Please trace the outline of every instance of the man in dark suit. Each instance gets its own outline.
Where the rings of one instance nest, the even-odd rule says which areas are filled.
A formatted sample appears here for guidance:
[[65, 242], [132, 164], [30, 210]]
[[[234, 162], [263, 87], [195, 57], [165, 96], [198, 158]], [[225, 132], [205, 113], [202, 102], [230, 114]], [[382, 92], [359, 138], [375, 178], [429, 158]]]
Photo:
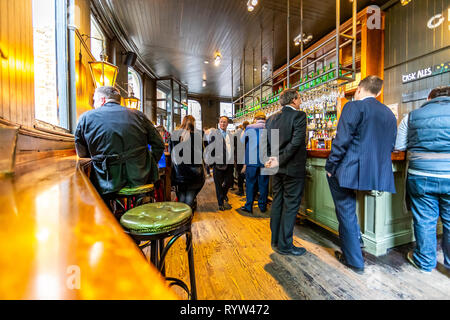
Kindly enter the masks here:
[[[120, 93], [115, 87], [99, 87], [94, 94], [94, 109], [81, 115], [75, 133], [75, 145], [79, 158], [91, 158], [94, 169], [91, 178], [94, 185], [103, 197], [116, 192], [125, 187], [134, 187], [155, 182], [158, 178], [158, 169], [157, 164], [162, 155], [165, 147], [162, 139], [155, 127], [141, 111], [120, 106]], [[148, 150], [151, 145], [151, 151]]]
[[228, 190], [233, 186], [234, 157], [233, 144], [233, 137], [226, 131], [230, 120], [225, 115], [219, 118], [219, 129], [211, 130], [208, 135], [208, 145], [206, 149], [208, 154], [208, 150], [212, 150], [211, 155], [210, 156], [214, 159], [209, 160], [207, 156], [206, 162], [213, 167], [213, 174], [219, 211], [224, 211], [233, 208], [229, 205], [227, 196]]
[[395, 116], [390, 109], [375, 99], [381, 92], [383, 80], [376, 76], [368, 76], [360, 82], [355, 95], [355, 101], [348, 102], [344, 107], [338, 124], [336, 137], [332, 145], [331, 152], [326, 164], [327, 177], [334, 202], [339, 223], [339, 234], [342, 252], [335, 251], [336, 258], [342, 263], [357, 273], [364, 273], [364, 262], [361, 247], [361, 235], [356, 213], [356, 190], [368, 191], [373, 190], [395, 193], [394, 178], [392, 168], [391, 154], [394, 148], [397, 129]]
[[[299, 110], [301, 100], [299, 94], [295, 90], [290, 89], [283, 91], [280, 97], [280, 102], [283, 107], [281, 111], [273, 115], [267, 120], [266, 125], [268, 132], [268, 140], [271, 150], [278, 149], [278, 157], [272, 157], [265, 164], [266, 168], [278, 167], [278, 171], [273, 177], [273, 186], [274, 196], [271, 209], [271, 215], [270, 226], [272, 234], [271, 241], [272, 248], [277, 252], [284, 255], [303, 255], [307, 250], [303, 248], [294, 246], [293, 241], [293, 231], [297, 214], [300, 207], [304, 186], [305, 179], [306, 151], [306, 116], [305, 112]], [[278, 130], [279, 136], [279, 141], [272, 141], [273, 130]], [[278, 143], [278, 148], [273, 145]]]

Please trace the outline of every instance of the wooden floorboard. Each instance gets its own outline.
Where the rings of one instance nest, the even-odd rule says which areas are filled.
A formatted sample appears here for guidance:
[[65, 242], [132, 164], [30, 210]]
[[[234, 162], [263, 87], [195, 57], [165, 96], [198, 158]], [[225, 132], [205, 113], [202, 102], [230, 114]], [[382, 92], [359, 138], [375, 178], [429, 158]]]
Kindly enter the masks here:
[[[195, 214], [193, 224], [193, 238], [198, 298], [202, 300], [265, 300], [354, 299], [450, 299], [450, 278], [439, 270], [435, 270], [430, 274], [424, 274], [412, 267], [404, 258], [406, 253], [414, 244], [407, 245], [390, 250], [386, 256], [378, 257], [365, 253], [366, 267], [364, 275], [358, 275], [340, 264], [334, 257], [334, 250], [339, 248], [336, 236], [308, 222], [294, 226], [294, 241], [295, 245], [305, 247], [308, 251], [305, 255], [298, 257], [280, 255], [272, 251], [270, 244], [269, 214], [259, 214], [255, 217], [241, 215], [234, 210], [243, 205], [242, 198], [229, 191], [230, 204], [234, 208], [224, 212], [218, 211], [213, 181], [210, 177], [198, 197], [198, 210]], [[188, 283], [187, 257], [185, 251], [184, 237], [176, 242], [169, 252], [166, 261], [167, 275], [181, 278]], [[441, 249], [438, 256], [438, 269], [443, 269], [443, 257]], [[177, 289], [181, 296], [183, 291]]]

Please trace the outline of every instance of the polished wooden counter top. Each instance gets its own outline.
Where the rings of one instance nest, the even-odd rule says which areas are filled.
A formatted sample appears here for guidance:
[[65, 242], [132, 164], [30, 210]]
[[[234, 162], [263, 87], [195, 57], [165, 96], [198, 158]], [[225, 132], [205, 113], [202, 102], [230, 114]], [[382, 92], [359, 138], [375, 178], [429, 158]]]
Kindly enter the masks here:
[[78, 162], [76, 156], [61, 158], [51, 158], [38, 161], [17, 168], [15, 177], [0, 179], [0, 240], [1, 244], [0, 265], [0, 299], [178, 299], [155, 268], [148, 262], [134, 243], [123, 231], [81, 169], [81, 165], [88, 162], [82, 159]]
[[[307, 156], [311, 158], [323, 158], [327, 159], [330, 154], [330, 150], [322, 149], [308, 149], [307, 152]], [[403, 151], [394, 151], [391, 156], [392, 161], [402, 161], [406, 159], [406, 153]]]

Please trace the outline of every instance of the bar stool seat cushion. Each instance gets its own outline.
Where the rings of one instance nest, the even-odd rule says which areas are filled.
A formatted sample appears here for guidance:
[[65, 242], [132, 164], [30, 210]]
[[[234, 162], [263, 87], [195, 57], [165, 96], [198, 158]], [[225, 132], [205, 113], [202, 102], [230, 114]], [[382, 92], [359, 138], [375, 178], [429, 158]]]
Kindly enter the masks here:
[[192, 216], [192, 211], [189, 205], [178, 202], [158, 202], [154, 203], [148, 203], [129, 210], [121, 217], [120, 222], [123, 227], [127, 229], [133, 234], [145, 235], [150, 234], [155, 234], [169, 232], [178, 228], [190, 220]]
[[152, 184], [145, 184], [147, 185], [143, 185], [135, 187], [125, 187], [118, 191], [117, 193], [118, 195], [129, 196], [147, 193], [153, 191], [154, 189], [154, 185]]

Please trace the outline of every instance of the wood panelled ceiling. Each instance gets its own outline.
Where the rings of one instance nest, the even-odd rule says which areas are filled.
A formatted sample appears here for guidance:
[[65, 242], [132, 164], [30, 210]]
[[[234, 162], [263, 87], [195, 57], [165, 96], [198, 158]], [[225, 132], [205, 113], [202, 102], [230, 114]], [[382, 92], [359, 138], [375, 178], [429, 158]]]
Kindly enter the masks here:
[[[160, 76], [173, 75], [188, 85], [190, 93], [227, 97], [231, 97], [231, 63], [233, 59], [233, 85], [234, 97], [242, 92], [245, 71], [245, 92], [260, 82], [260, 66], [266, 61], [276, 69], [287, 62], [287, 0], [260, 0], [253, 13], [247, 11], [246, 0], [92, 0], [111, 12], [115, 22], [121, 26], [129, 41], [133, 42], [144, 62]], [[303, 0], [303, 29], [305, 33], [314, 35], [310, 45], [334, 29], [335, 23], [335, 0]], [[290, 58], [299, 54], [300, 49], [294, 45], [293, 38], [300, 33], [300, 0], [290, 0]], [[349, 0], [341, 0], [341, 22], [351, 17], [351, 4]], [[358, 11], [372, 4], [382, 5], [388, 0], [358, 0]], [[222, 64], [218, 67], [214, 67], [213, 60], [215, 51], [222, 53]], [[203, 78], [207, 81], [206, 87], [202, 87]], [[270, 74], [270, 70], [262, 78]], [[205, 59], [211, 63], [205, 64]]]

